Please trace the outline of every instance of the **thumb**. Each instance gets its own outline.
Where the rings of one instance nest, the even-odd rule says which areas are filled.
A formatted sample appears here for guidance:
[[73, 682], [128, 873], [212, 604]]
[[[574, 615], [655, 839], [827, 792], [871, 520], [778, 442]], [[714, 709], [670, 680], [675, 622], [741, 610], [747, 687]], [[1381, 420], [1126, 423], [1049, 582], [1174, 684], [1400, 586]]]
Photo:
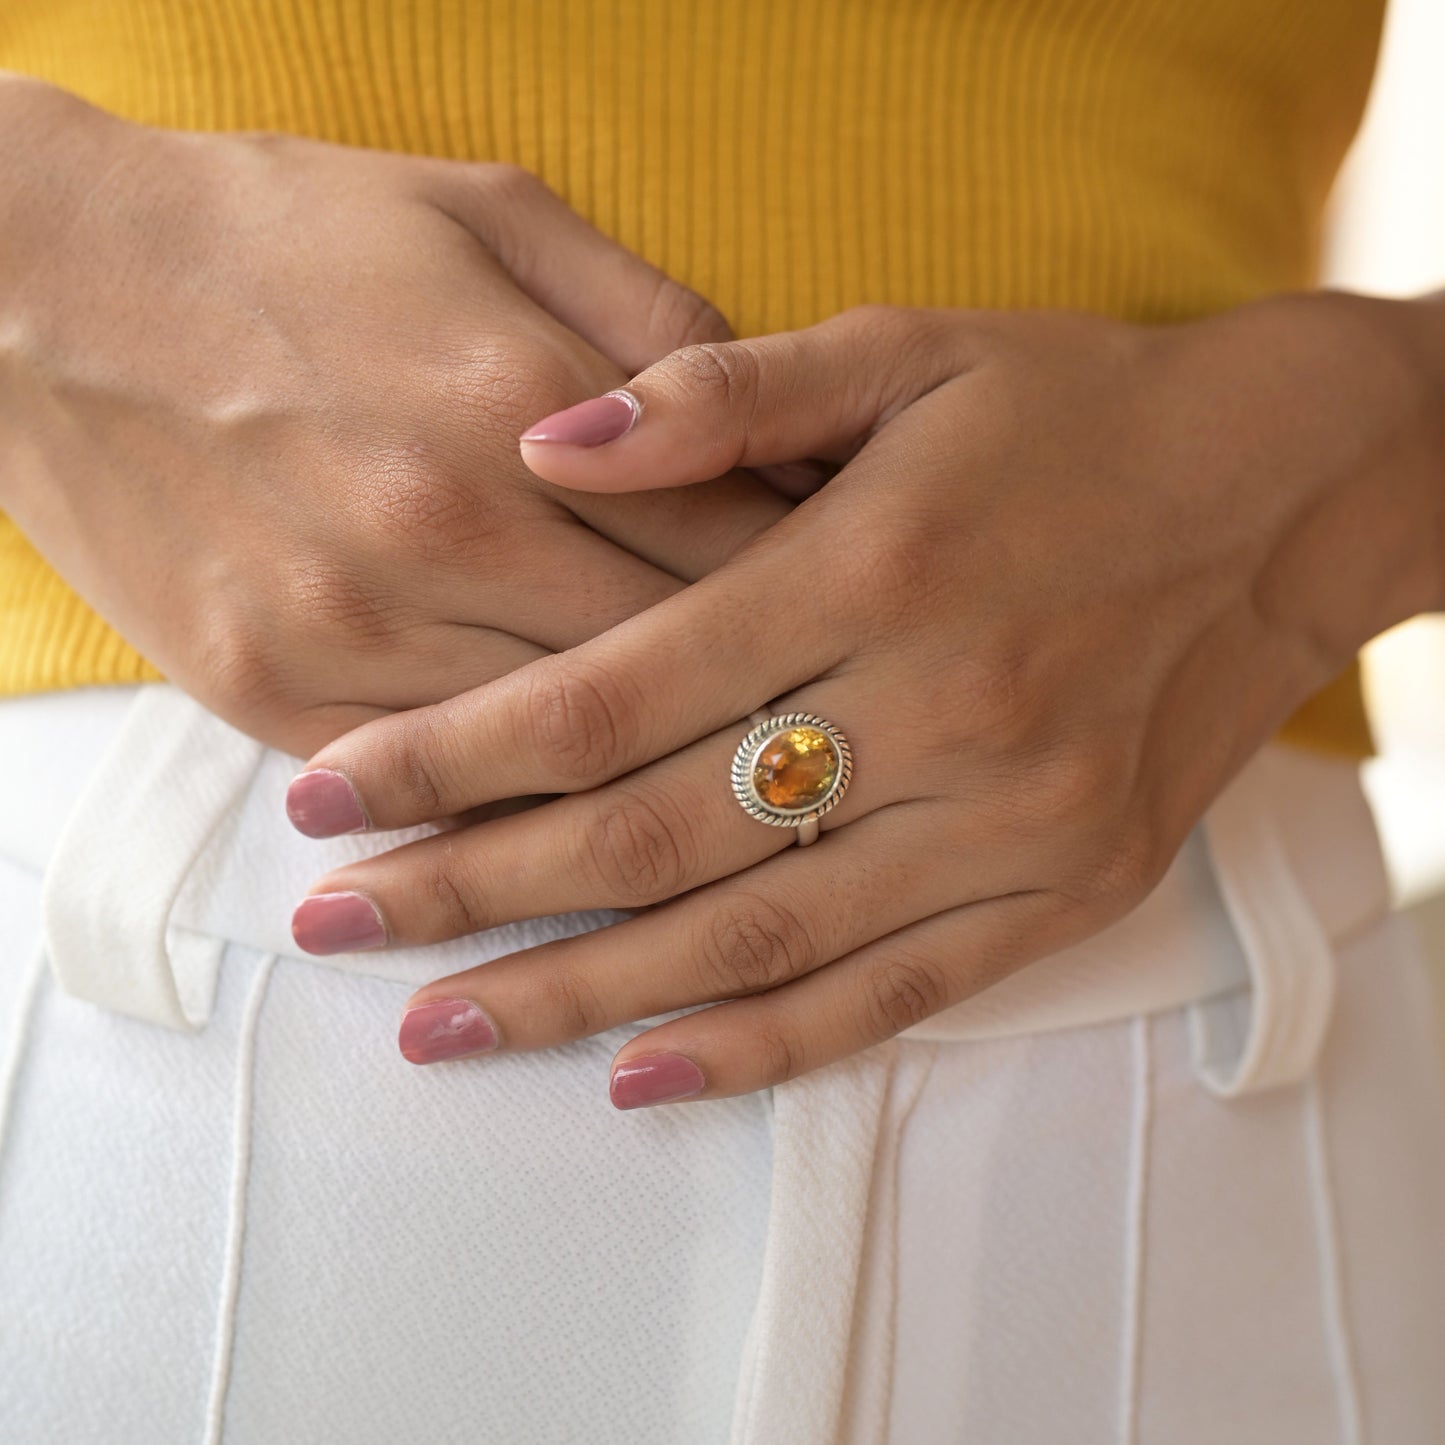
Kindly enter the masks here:
[[534, 175], [513, 165], [442, 163], [438, 198], [450, 213], [485, 243], [521, 291], [628, 374], [641, 370], [681, 346], [729, 340], [733, 332], [719, 311], [703, 298], [593, 227]]
[[944, 324], [944, 313], [863, 306], [808, 329], [730, 343], [710, 343], [677, 350], [635, 377], [629, 386], [556, 413], [533, 425], [521, 438], [522, 459], [535, 474], [554, 484], [585, 491], [630, 491], [684, 485], [716, 477], [735, 467], [768, 468], [816, 457], [847, 461], [893, 415], [964, 368], [957, 324]]

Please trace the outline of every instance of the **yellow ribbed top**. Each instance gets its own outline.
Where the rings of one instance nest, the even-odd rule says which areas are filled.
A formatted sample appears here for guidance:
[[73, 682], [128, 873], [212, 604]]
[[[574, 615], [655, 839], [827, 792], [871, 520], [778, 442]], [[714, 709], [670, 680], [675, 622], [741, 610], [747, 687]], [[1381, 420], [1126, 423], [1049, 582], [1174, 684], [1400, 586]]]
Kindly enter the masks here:
[[[164, 126], [208, 130], [266, 128], [415, 153], [514, 161], [535, 170], [595, 224], [717, 302], [742, 335], [807, 324], [855, 303], [1077, 307], [1151, 322], [1189, 318], [1313, 281], [1322, 204], [1362, 108], [1376, 52], [1383, 0], [557, 0], [6, 0], [0, 8], [0, 67], [48, 78], [123, 116]], [[0, 517], [0, 694], [158, 676], [70, 591], [4, 517]], [[1290, 723], [1295, 739], [1357, 752], [1369, 749], [1357, 680], [1350, 674]]]

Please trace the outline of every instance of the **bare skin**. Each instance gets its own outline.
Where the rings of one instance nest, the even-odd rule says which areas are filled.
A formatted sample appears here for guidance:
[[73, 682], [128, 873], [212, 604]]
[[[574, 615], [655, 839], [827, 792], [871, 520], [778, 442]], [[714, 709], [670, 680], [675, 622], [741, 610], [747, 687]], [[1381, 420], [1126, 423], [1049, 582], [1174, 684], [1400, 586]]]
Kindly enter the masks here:
[[301, 757], [367, 718], [449, 697], [635, 615], [714, 566], [788, 510], [775, 491], [745, 474], [647, 498], [563, 493], [525, 470], [514, 437], [537, 414], [611, 386], [680, 345], [730, 334], [713, 308], [589, 227], [535, 179], [515, 168], [386, 155], [282, 136], [181, 134], [126, 123], [46, 84], [0, 76], [0, 127], [8, 139], [0, 183], [0, 504], [63, 577], [167, 676], [242, 730]]
[[[361, 898], [389, 942], [429, 942], [530, 915], [604, 905], [649, 909], [630, 922], [437, 981], [413, 999], [476, 1002], [503, 1048], [540, 1048], [677, 1007], [716, 1005], [639, 1035], [617, 1057], [624, 1073], [660, 1056], [688, 1061], [704, 1098], [751, 1091], [867, 1046], [1114, 919], [1139, 901], [1240, 762], [1371, 635], [1414, 612], [1445, 606], [1445, 335], [1440, 304], [1290, 297], [1166, 332], [1076, 316], [865, 310], [796, 334], [728, 345], [715, 312], [594, 232], [520, 171], [364, 153], [276, 136], [188, 137], [125, 124], [37, 83], [0, 78], [0, 114], [11, 137], [0, 241], [0, 500], [65, 577], [178, 682], [240, 727], [300, 755], [324, 745], [313, 766], [349, 778], [373, 827], [401, 827], [536, 793], [568, 795], [535, 810], [424, 841], [329, 876], [313, 891]], [[853, 739], [859, 776], [814, 850], [745, 818], [721, 783], [745, 714], [764, 704], [831, 716]], [[529, 422], [637, 371], [638, 425], [602, 446], [527, 443], [523, 470], [511, 440]], [[843, 469], [797, 511], [731, 467], [810, 466], [820, 458]]]
[[[830, 482], [717, 572], [599, 638], [446, 703], [364, 726], [311, 760], [350, 781], [374, 827], [396, 828], [516, 793], [565, 793], [532, 812], [415, 843], [329, 874], [312, 891], [365, 899], [389, 943], [426, 943], [529, 915], [600, 906], [655, 907], [607, 930], [542, 946], [428, 984], [411, 1001], [474, 1003], [491, 1022], [464, 1036], [507, 1049], [538, 1049], [681, 1007], [712, 1004], [635, 1036], [614, 1059], [614, 1099], [631, 1106], [652, 1069], [665, 1097], [721, 1098], [772, 1085], [886, 1038], [1116, 919], [1143, 899], [1221, 786], [1302, 701], [1342, 669], [1368, 637], [1417, 612], [1445, 608], [1445, 306], [1317, 295], [1279, 298], [1192, 325], [1150, 329], [1079, 315], [862, 310], [798, 333], [678, 351], [630, 383], [641, 412], [629, 431], [600, 445], [524, 442], [527, 464], [552, 483], [593, 492], [696, 481], [736, 466], [828, 457], [845, 464]], [[820, 713], [846, 730], [858, 763], [854, 782], [811, 849], [743, 814], [725, 780], [751, 710]]]

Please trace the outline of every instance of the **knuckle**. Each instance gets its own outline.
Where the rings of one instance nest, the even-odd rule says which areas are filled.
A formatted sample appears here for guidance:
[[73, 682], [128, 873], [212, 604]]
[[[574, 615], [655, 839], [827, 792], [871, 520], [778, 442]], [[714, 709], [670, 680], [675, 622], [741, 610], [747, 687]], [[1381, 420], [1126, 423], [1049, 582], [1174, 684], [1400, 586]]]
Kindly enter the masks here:
[[777, 1085], [793, 1079], [807, 1071], [806, 1054], [800, 1039], [788, 1027], [777, 1024], [758, 1028], [752, 1039], [760, 1060], [764, 1080], [767, 1085]]
[[1153, 827], [1146, 820], [1134, 818], [1113, 829], [1095, 877], [1095, 893], [1111, 914], [1123, 913], [1143, 900], [1159, 881], [1168, 864], [1167, 851], [1160, 847]]
[[279, 660], [280, 648], [274, 628], [254, 608], [224, 604], [208, 610], [199, 639], [206, 674], [211, 688], [233, 715], [260, 713], [284, 701], [289, 689]]
[[548, 974], [536, 981], [536, 996], [532, 1003], [539, 1017], [550, 1020], [548, 1035], [564, 1041], [589, 1037], [609, 1026], [609, 1016], [596, 989], [584, 974], [569, 970]]
[[856, 342], [874, 342], [898, 339], [911, 329], [916, 314], [913, 310], [886, 303], [873, 302], [854, 306], [838, 314], [830, 324]]
[[280, 131], [261, 129], [249, 129], [229, 133], [228, 137], [229, 142], [242, 144], [257, 154], [274, 157], [282, 155], [295, 148], [296, 137]]
[[991, 747], [1012, 755], [1027, 750], [1024, 745], [1032, 720], [1031, 693], [1025, 665], [1022, 657], [974, 656], [950, 661], [949, 676], [957, 679], [953, 712], [955, 735], [986, 742]]
[[891, 652], [896, 650], [899, 638], [917, 634], [922, 620], [930, 615], [930, 606], [947, 582], [927, 565], [937, 539], [925, 540], [921, 534], [928, 525], [925, 519], [915, 520], [898, 515], [884, 519], [866, 514], [840, 528], [837, 546], [845, 550], [850, 562], [834, 579], [836, 602], [857, 625], [863, 637]]
[[1116, 812], [1106, 821], [1100, 821], [1080, 839], [1075, 839], [1073, 857], [1064, 867], [1062, 885], [1055, 890], [1080, 919], [1096, 930], [1114, 922], [1142, 902], [1162, 878], [1172, 857], [1170, 850], [1162, 846], [1157, 832], [1149, 822]]
[[507, 162], [482, 162], [475, 167], [478, 185], [493, 202], [502, 204], [527, 202], [546, 192], [547, 188], [535, 174], [520, 165]]
[[574, 657], [566, 669], [540, 669], [530, 684], [526, 717], [533, 744], [545, 754], [558, 780], [581, 789], [605, 781], [621, 770], [627, 754], [627, 741], [634, 735], [635, 721], [641, 714], [640, 705], [620, 678], [594, 667], [579, 665]]
[[294, 615], [305, 619], [308, 625], [332, 645], [340, 634], [350, 644], [370, 648], [388, 645], [404, 627], [403, 610], [394, 600], [380, 595], [379, 590], [351, 571], [324, 561], [313, 561], [299, 569], [291, 580], [289, 597]]
[[482, 474], [529, 488], [534, 478], [514, 457], [517, 432], [532, 422], [597, 392], [597, 378], [586, 370], [578, 357], [562, 353], [549, 339], [519, 336], [500, 349], [496, 336], [480, 335], [462, 339], [429, 378], [429, 399], [439, 413], [439, 425], [433, 430], [452, 439], [452, 450], [443, 458], [449, 477], [464, 479], [468, 500], [482, 518], [491, 515], [503, 494], [500, 488], [477, 487], [468, 480], [477, 476], [479, 455], [489, 463]]
[[528, 278], [534, 278], [547, 252], [547, 224], [547, 210], [562, 205], [544, 183], [530, 171], [512, 163], [487, 163], [472, 172], [476, 193], [474, 209], [485, 213], [474, 217], [471, 227], [511, 279], [526, 289]]
[[729, 997], [767, 989], [796, 976], [808, 966], [811, 954], [809, 933], [794, 911], [774, 901], [751, 899], [728, 907], [703, 933], [696, 952], [707, 985], [716, 997]]
[[905, 536], [892, 526], [860, 525], [850, 528], [843, 538], [850, 560], [848, 590], [864, 606], [864, 616], [881, 614], [879, 630], [893, 637], [901, 610], [906, 606], [910, 578], [916, 578], [918, 567]]
[[1075, 747], [1035, 763], [1031, 782], [1039, 812], [1060, 825], [1081, 824], [1092, 828], [1102, 818], [1118, 816], [1122, 773], [1115, 761], [1097, 750]]
[[942, 980], [932, 965], [901, 955], [892, 959], [879, 968], [869, 981], [866, 998], [873, 1034], [881, 1041], [923, 1021], [944, 1005], [946, 995]]
[[643, 906], [673, 895], [682, 889], [687, 871], [688, 841], [682, 816], [674, 808], [662, 806], [637, 793], [611, 804], [598, 828], [587, 831], [590, 867], [611, 900], [624, 906]]
[[648, 331], [672, 348], [715, 342], [728, 342], [731, 338], [731, 328], [719, 310], [703, 296], [667, 276], [659, 276], [650, 311]]
[[427, 710], [416, 710], [406, 718], [393, 752], [376, 771], [389, 780], [404, 808], [404, 816], [411, 818], [437, 818], [449, 812], [448, 791], [444, 781], [441, 758], [442, 734], [433, 724]]
[[861, 390], [855, 403], [876, 414], [870, 431], [882, 426], [904, 405], [955, 373], [960, 362], [956, 321], [943, 312], [873, 302], [850, 309], [832, 320], [841, 344], [865, 350], [883, 361], [860, 375], [856, 384]]
[[358, 472], [357, 499], [384, 554], [393, 558], [399, 550], [406, 556], [432, 564], [452, 566], [474, 561], [497, 522], [475, 488], [471, 486], [424, 442], [388, 446], [373, 452]]
[[420, 894], [426, 905], [425, 917], [427, 938], [441, 940], [470, 935], [483, 931], [495, 923], [481, 903], [473, 880], [467, 878], [459, 866], [455, 855], [448, 852], [432, 863], [421, 878]]
[[699, 400], [729, 411], [741, 410], [745, 424], [750, 420], [758, 391], [759, 369], [756, 357], [745, 343], [726, 343], [707, 342], [678, 349], [668, 361], [671, 374], [693, 401]]
[[926, 310], [872, 302], [841, 313], [833, 322], [841, 343], [887, 359], [887, 365], [878, 368], [867, 398], [880, 413], [879, 421], [886, 420], [903, 390], [915, 392], [942, 375], [940, 364], [946, 349], [938, 314]]
[[900, 306], [887, 303], [867, 303], [842, 312], [835, 320], [839, 330], [853, 342], [884, 349], [891, 355], [908, 361], [925, 359], [933, 354], [946, 334], [946, 322], [939, 313], [922, 308]]

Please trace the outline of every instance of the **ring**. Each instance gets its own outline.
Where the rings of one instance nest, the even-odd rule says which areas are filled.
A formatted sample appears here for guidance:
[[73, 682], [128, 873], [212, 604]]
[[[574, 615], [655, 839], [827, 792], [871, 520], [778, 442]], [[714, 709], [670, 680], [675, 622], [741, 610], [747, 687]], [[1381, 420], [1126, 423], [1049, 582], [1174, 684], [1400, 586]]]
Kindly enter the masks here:
[[840, 802], [852, 776], [852, 753], [846, 737], [835, 725], [811, 713], [789, 713], [774, 717], [765, 712], [751, 715], [755, 725], [746, 733], [736, 751], [731, 768], [731, 783], [737, 801], [750, 816], [772, 826], [797, 828], [799, 846], [811, 844], [819, 836], [819, 819]]

